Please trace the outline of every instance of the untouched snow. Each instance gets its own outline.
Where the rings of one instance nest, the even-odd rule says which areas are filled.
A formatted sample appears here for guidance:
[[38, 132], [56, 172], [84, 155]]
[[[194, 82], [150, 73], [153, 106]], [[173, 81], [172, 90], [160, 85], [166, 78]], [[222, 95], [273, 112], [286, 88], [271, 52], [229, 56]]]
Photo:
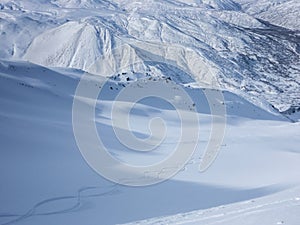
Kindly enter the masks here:
[[[299, 188], [293, 189], [299, 185], [300, 153], [298, 148], [300, 129], [299, 123], [291, 123], [279, 114], [270, 114], [242, 98], [230, 92], [224, 92], [227, 111], [226, 135], [219, 155], [213, 165], [203, 173], [199, 173], [199, 166], [211, 127], [211, 119], [208, 107], [203, 94], [199, 89], [185, 87], [195, 102], [200, 118], [200, 137], [197, 150], [183, 170], [170, 180], [159, 184], [141, 188], [127, 187], [110, 183], [94, 172], [84, 161], [76, 145], [72, 131], [71, 116], [73, 94], [83, 71], [60, 69], [50, 70], [46, 68], [24, 62], [16, 62], [2, 61], [0, 65], [1, 139], [0, 175], [2, 184], [0, 195], [0, 216], [1, 224], [55, 224], [59, 223], [70, 224], [119, 224], [156, 217], [179, 214], [171, 217], [149, 220], [141, 224], [173, 224], [174, 220], [181, 224], [207, 224], [207, 220], [214, 224], [220, 220], [230, 224], [249, 219], [247, 224], [252, 224], [260, 218], [264, 221], [278, 222], [283, 221], [287, 224], [296, 225], [299, 220], [299, 204], [294, 198], [299, 198]], [[96, 111], [96, 121], [99, 134], [112, 155], [120, 160], [137, 165], [143, 160], [147, 163], [164, 159], [176, 143], [180, 123], [176, 118], [176, 113], [164, 104], [151, 99], [136, 105], [131, 115], [133, 130], [140, 136], [147, 136], [146, 127], [150, 118], [159, 115], [163, 118], [170, 129], [165, 142], [155, 151], [144, 154], [133, 152], [117, 142], [112, 130], [110, 106], [114, 97], [122, 87], [113, 78], [104, 90]], [[273, 216], [280, 208], [284, 211]], [[203, 210], [190, 213], [195, 210]]]

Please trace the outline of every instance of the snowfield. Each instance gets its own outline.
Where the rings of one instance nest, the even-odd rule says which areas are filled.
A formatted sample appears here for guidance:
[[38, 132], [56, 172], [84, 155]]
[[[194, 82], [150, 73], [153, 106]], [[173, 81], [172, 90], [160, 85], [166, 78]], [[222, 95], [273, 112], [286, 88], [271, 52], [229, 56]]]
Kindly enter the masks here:
[[[300, 129], [299, 123], [293, 123], [279, 114], [267, 112], [231, 92], [224, 92], [227, 114], [226, 134], [218, 157], [211, 167], [203, 173], [199, 173], [199, 166], [211, 127], [211, 117], [203, 93], [198, 88], [186, 88], [195, 101], [199, 117], [200, 137], [197, 149], [183, 169], [172, 179], [163, 183], [146, 187], [127, 187], [109, 182], [94, 172], [84, 161], [76, 145], [72, 129], [72, 102], [75, 89], [83, 72], [76, 70], [57, 69], [53, 70], [24, 62], [1, 61], [1, 68], [1, 164], [1, 224], [118, 224], [155, 217], [180, 214], [175, 216], [144, 221], [144, 224], [174, 224], [187, 224], [216, 223], [220, 220], [226, 222], [243, 220], [249, 218], [249, 224], [260, 218], [264, 221], [291, 221], [287, 224], [296, 224], [299, 219], [299, 202], [295, 200], [299, 195], [299, 167], [300, 153], [298, 148]], [[170, 153], [176, 143], [180, 126], [176, 113], [162, 102], [151, 99], [136, 105], [131, 115], [133, 129], [140, 136], [147, 136], [149, 132], [146, 128], [150, 118], [160, 115], [168, 125], [169, 130], [166, 140], [155, 151], [143, 153], [131, 151], [117, 141], [112, 129], [111, 112], [112, 96], [117, 93], [116, 87], [122, 88], [113, 78], [110, 84], [103, 90], [102, 99], [96, 109], [96, 121], [99, 134], [112, 155], [122, 161], [136, 165], [145, 165], [162, 160]], [[188, 212], [203, 209], [192, 213]], [[234, 202], [247, 201], [242, 203]]]
[[[154, 0], [140, 1], [118, 0], [1, 0], [0, 6], [0, 225], [55, 225], [59, 224], [82, 225], [144, 224], [225, 225], [279, 225], [300, 225], [300, 69], [299, 2], [294, 0], [267, 1], [243, 0], [180, 0], [172, 1]], [[95, 144], [93, 137], [102, 141]], [[99, 146], [105, 150], [99, 155]], [[112, 164], [111, 157], [119, 163]]]
[[213, 224], [222, 224], [226, 225], [243, 224], [249, 225], [256, 224], [298, 224], [299, 220], [299, 204], [300, 198], [296, 197], [299, 193], [299, 187], [265, 197], [237, 203], [215, 207], [206, 210], [202, 210], [166, 217], [155, 218], [126, 224], [130, 225], [155, 224], [155, 225], [162, 224], [181, 224], [190, 225]]

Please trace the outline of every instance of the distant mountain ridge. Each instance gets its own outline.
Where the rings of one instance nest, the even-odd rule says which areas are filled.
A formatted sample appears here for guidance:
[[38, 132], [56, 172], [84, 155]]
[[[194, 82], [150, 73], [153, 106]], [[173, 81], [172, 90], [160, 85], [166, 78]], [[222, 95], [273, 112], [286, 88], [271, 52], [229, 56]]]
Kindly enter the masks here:
[[[53, 67], [71, 67], [95, 73], [101, 73], [101, 68], [92, 68], [95, 62], [104, 55], [107, 61], [101, 65], [108, 64], [120, 68], [126, 64], [146, 60], [149, 49], [145, 46], [153, 44], [160, 46], [177, 46], [176, 55], [166, 47], [160, 51], [188, 71], [192, 71], [193, 79], [200, 81], [204, 81], [209, 78], [208, 70], [213, 72], [222, 88], [238, 93], [245, 92], [249, 100], [260, 98], [268, 102], [280, 111], [290, 114], [299, 109], [300, 103], [300, 33], [288, 22], [294, 14], [293, 23], [300, 25], [297, 15], [299, 4], [293, 0], [279, 1], [275, 4], [268, 4], [268, 1], [260, 1], [259, 8], [256, 1], [242, 0], [211, 0], [169, 1], [149, 0], [142, 3], [138, 1], [120, 0], [113, 1], [103, 0], [75, 0], [63, 1], [59, 0], [45, 1], [29, 0], [23, 1], [17, 0], [13, 1], [5, 0], [0, 5], [0, 21], [1, 31], [0, 38], [3, 48], [0, 49], [0, 57], [6, 59], [22, 59], [46, 66]], [[144, 62], [143, 69], [147, 68], [159, 74], [172, 73], [168, 69], [157, 65], [151, 66]], [[292, 8], [295, 13], [279, 18], [272, 16], [278, 11], [283, 12]], [[109, 57], [115, 49], [119, 49], [120, 57]], [[253, 12], [256, 6], [261, 10]]]

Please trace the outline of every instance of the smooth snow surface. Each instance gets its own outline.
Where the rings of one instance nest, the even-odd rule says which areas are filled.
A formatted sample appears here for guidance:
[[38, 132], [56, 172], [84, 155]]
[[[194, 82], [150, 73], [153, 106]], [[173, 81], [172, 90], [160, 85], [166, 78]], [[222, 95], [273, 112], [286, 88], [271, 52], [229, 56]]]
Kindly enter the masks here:
[[[223, 220], [229, 224], [232, 219], [236, 224], [249, 218], [248, 224], [252, 224], [260, 218], [266, 222], [291, 221], [287, 224], [297, 225], [299, 218], [299, 201], [292, 200], [299, 197], [299, 189], [290, 189], [299, 185], [300, 153], [298, 148], [300, 129], [299, 123], [291, 123], [279, 114], [271, 114], [254, 105], [243, 98], [226, 91], [224, 93], [228, 117], [225, 137], [219, 156], [212, 166], [204, 173], [199, 173], [199, 163], [208, 138], [211, 122], [209, 110], [202, 91], [196, 88], [185, 87], [195, 102], [200, 118], [200, 137], [197, 150], [183, 170], [170, 180], [157, 185], [139, 188], [120, 186], [107, 181], [93, 171], [84, 161], [76, 145], [72, 130], [71, 115], [73, 95], [83, 71], [75, 70], [57, 69], [53, 70], [24, 62], [16, 62], [2, 61], [0, 66], [1, 138], [0, 176], [2, 185], [0, 195], [1, 224], [46, 224], [119, 224], [156, 217], [179, 214], [175, 216], [159, 219], [151, 219], [141, 224], [175, 224], [177, 220], [185, 224], [206, 224], [209, 220], [213, 224]], [[178, 136], [179, 123], [173, 108], [151, 98], [136, 105], [131, 114], [133, 130], [141, 137], [149, 135], [146, 128], [150, 118], [160, 115], [166, 122], [169, 129], [167, 139], [158, 149], [146, 154], [138, 153], [129, 150], [117, 142], [113, 133], [109, 110], [113, 97], [121, 87], [119, 82], [112, 79], [104, 90], [96, 111], [96, 121], [99, 135], [108, 147], [111, 154], [120, 160], [133, 164], [150, 163], [164, 159], [173, 148]], [[187, 213], [194, 210], [205, 210], [192, 213]], [[260, 198], [252, 203], [252, 198]], [[245, 201], [247, 203], [235, 203]]]

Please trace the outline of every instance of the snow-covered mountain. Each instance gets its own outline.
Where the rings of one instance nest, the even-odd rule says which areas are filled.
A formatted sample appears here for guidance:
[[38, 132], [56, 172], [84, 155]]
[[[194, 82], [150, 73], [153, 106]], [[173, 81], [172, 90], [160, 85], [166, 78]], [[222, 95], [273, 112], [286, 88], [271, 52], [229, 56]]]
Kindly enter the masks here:
[[[149, 45], [165, 46], [162, 50], [164, 55], [170, 55], [170, 59], [183, 66], [186, 70], [191, 72], [194, 79], [203, 81], [207, 75], [207, 70], [214, 70], [213, 74], [223, 88], [236, 92], [243, 92], [249, 94], [249, 101], [255, 96], [271, 104], [280, 111], [296, 111], [299, 107], [299, 63], [299, 34], [297, 30], [286, 24], [288, 20], [299, 25], [297, 13], [300, 5], [295, 1], [282, 1], [272, 4], [268, 1], [260, 2], [258, 6], [253, 2], [245, 1], [235, 2], [231, 0], [179, 1], [167, 1], [151, 0], [142, 2], [125, 0], [106, 1], [102, 0], [36, 1], [32, 0], [20, 1], [10, 1], [6, 0], [0, 4], [1, 26], [1, 41], [3, 47], [0, 51], [0, 57], [7, 59], [24, 59], [41, 65], [55, 67], [70, 67], [96, 73], [102, 73], [98, 69], [92, 68], [96, 61], [104, 55], [112, 54], [112, 50], [125, 48], [130, 49], [131, 61], [143, 60], [150, 55], [146, 52], [153, 50], [152, 54], [158, 54]], [[108, 57], [117, 68], [124, 66], [124, 51], [120, 50], [122, 57], [118, 59], [114, 57]], [[175, 56], [169, 51], [167, 46], [175, 46], [179, 49]], [[279, 15], [276, 9], [289, 17], [278, 20], [273, 14]], [[295, 14], [286, 13], [292, 7]], [[253, 11], [258, 8], [262, 10]]]
[[[68, 224], [72, 225], [163, 224], [205, 225], [210, 224], [234, 225], [279, 224], [298, 225], [300, 218], [300, 146], [300, 62], [299, 3], [295, 0], [55, 0], [0, 0], [0, 225], [39, 225]], [[98, 172], [98, 166], [117, 173], [117, 180]], [[100, 146], [104, 147], [104, 155], [93, 155], [91, 159], [82, 149], [98, 152]], [[174, 160], [172, 156], [179, 152], [188, 156], [181, 164], [181, 156]], [[129, 140], [133, 137], [142, 148], [133, 148]], [[154, 185], [148, 180], [165, 181]], [[210, 164], [201, 169], [207, 157]], [[89, 141], [94, 137], [102, 142]], [[110, 158], [119, 162], [112, 165]], [[84, 136], [84, 141], [78, 138], [79, 134]], [[151, 90], [156, 84], [160, 89]], [[165, 175], [175, 171], [172, 177]], [[187, 94], [181, 97], [180, 90]], [[211, 145], [214, 151], [207, 151]], [[178, 152], [177, 146], [184, 147]], [[154, 149], [150, 148], [158, 140]]]
[[249, 0], [235, 0], [242, 5], [243, 10], [250, 14], [254, 16], [270, 23], [276, 25], [287, 28], [293, 30], [299, 31], [299, 26], [300, 20], [299, 16], [300, 12], [300, 5], [299, 1], [295, 0], [276, 0], [272, 1], [264, 0], [257, 1]]

